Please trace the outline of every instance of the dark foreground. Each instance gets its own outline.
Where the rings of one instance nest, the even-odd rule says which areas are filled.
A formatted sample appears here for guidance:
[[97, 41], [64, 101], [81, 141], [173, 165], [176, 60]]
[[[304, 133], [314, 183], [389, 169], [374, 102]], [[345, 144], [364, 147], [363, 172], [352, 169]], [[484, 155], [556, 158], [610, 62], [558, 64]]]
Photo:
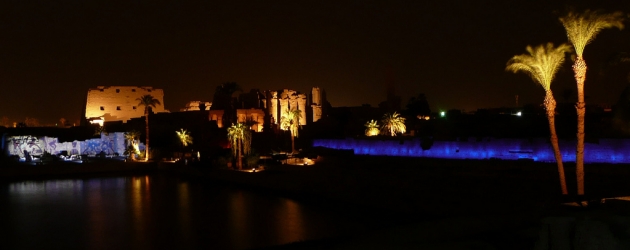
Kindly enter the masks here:
[[[257, 173], [248, 173], [214, 169], [209, 166], [155, 165], [149, 168], [135, 167], [144, 171], [158, 171], [187, 178], [197, 178], [204, 181], [225, 185], [234, 186], [291, 198], [307, 204], [333, 210], [357, 211], [364, 215], [368, 214], [374, 218], [373, 228], [365, 232], [313, 241], [298, 242], [271, 249], [355, 249], [359, 248], [422, 249], [533, 249], [548, 220], [568, 217], [581, 219], [587, 216], [604, 222], [616, 232], [625, 232], [630, 226], [625, 220], [630, 212], [626, 201], [609, 199], [603, 204], [586, 208], [567, 207], [561, 204], [567, 200], [561, 196], [555, 164], [514, 161], [472, 161], [354, 156], [340, 157], [327, 157], [315, 166], [271, 166], [265, 171]], [[587, 195], [593, 200], [604, 198], [630, 196], [630, 186], [626, 183], [630, 172], [630, 165], [586, 165], [586, 183]], [[575, 190], [573, 167], [567, 163], [567, 175], [569, 190]], [[616, 235], [622, 238], [629, 235]]]

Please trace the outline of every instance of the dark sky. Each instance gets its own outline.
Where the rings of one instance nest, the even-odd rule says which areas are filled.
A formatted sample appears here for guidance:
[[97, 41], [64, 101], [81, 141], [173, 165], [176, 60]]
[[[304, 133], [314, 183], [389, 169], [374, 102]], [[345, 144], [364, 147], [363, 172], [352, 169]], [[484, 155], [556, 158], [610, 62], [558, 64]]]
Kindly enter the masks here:
[[[275, 89], [290, 88], [305, 92], [315, 85], [325, 89], [332, 106], [357, 106], [365, 103], [376, 105], [386, 98], [385, 85], [392, 81], [404, 101], [419, 93], [425, 93], [433, 110], [457, 108], [469, 111], [489, 107], [514, 106], [515, 95], [520, 95], [520, 103], [542, 103], [544, 91], [523, 74], [513, 74], [503, 71], [507, 60], [514, 55], [524, 53], [527, 44], [536, 45], [547, 42], [561, 43], [567, 41], [563, 28], [557, 18], [567, 5], [630, 12], [630, 1], [555, 1], [543, 0], [521, 1], [488, 0], [394, 1], [325, 1], [321, 0], [261, 1], [165, 1], [69, 0], [65, 1], [5, 0], [0, 3], [0, 80], [1, 84], [0, 115], [18, 120], [33, 116], [43, 122], [54, 122], [63, 117], [71, 121], [78, 120], [89, 88], [101, 85], [129, 85], [152, 86], [165, 89], [165, 108], [175, 111], [191, 100], [211, 100], [215, 87], [223, 82], [234, 81], [244, 88]], [[604, 30], [584, 52], [589, 69], [586, 85], [587, 103], [614, 103], [627, 83], [625, 75], [630, 71], [630, 64], [604, 69], [604, 60], [614, 51], [630, 51], [630, 30]], [[569, 60], [551, 87], [561, 102], [563, 89], [575, 89]]]

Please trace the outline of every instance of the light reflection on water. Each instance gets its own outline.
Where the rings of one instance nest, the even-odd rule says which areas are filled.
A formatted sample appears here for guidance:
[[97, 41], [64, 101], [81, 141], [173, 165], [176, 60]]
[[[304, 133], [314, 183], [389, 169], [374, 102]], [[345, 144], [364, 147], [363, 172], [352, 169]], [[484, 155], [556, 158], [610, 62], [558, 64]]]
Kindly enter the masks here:
[[128, 248], [141, 249], [170, 248], [184, 249], [199, 248], [228, 249], [244, 249], [283, 244], [301, 240], [316, 239], [333, 236], [363, 227], [338, 214], [308, 207], [291, 200], [239, 190], [218, 187], [196, 182], [191, 182], [161, 175], [131, 177], [64, 180], [26, 181], [0, 184], [0, 203], [2, 207], [0, 217], [0, 230], [8, 232], [8, 247], [21, 249], [54, 248], [82, 248], [95, 249]]

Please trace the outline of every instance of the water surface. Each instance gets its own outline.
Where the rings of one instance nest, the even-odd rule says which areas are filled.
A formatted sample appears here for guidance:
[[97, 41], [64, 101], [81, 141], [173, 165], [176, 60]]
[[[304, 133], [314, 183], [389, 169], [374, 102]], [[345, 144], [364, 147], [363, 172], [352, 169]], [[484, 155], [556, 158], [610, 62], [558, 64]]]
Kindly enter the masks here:
[[39, 249], [46, 248], [69, 249], [184, 249], [188, 248], [221, 249], [246, 249], [283, 244], [297, 241], [323, 238], [348, 234], [360, 229], [362, 225], [338, 213], [302, 204], [293, 200], [242, 190], [221, 187], [200, 181], [184, 180], [162, 175], [145, 175], [147, 176], [11, 182], [0, 184], [0, 228], [5, 249]]

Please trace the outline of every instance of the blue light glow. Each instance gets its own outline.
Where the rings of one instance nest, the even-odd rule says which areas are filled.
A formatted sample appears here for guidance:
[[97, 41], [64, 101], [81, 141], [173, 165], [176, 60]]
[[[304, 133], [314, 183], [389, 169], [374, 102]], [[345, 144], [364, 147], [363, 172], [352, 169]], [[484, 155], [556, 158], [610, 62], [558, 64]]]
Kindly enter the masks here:
[[[434, 141], [430, 149], [424, 151], [421, 147], [421, 140], [416, 138], [403, 140], [392, 140], [320, 139], [314, 140], [313, 145], [326, 148], [352, 150], [358, 155], [373, 155], [419, 157], [454, 159], [487, 159], [494, 158], [508, 160], [528, 159], [541, 162], [555, 162], [555, 158], [551, 144], [545, 138], [527, 139], [485, 139], [478, 142], [475, 137], [467, 141]], [[630, 139], [600, 139], [598, 143], [585, 143], [585, 163], [630, 163], [630, 154], [625, 154], [630, 151]], [[575, 141], [568, 141], [564, 140], [559, 142], [562, 156], [564, 162], [575, 162]]]

